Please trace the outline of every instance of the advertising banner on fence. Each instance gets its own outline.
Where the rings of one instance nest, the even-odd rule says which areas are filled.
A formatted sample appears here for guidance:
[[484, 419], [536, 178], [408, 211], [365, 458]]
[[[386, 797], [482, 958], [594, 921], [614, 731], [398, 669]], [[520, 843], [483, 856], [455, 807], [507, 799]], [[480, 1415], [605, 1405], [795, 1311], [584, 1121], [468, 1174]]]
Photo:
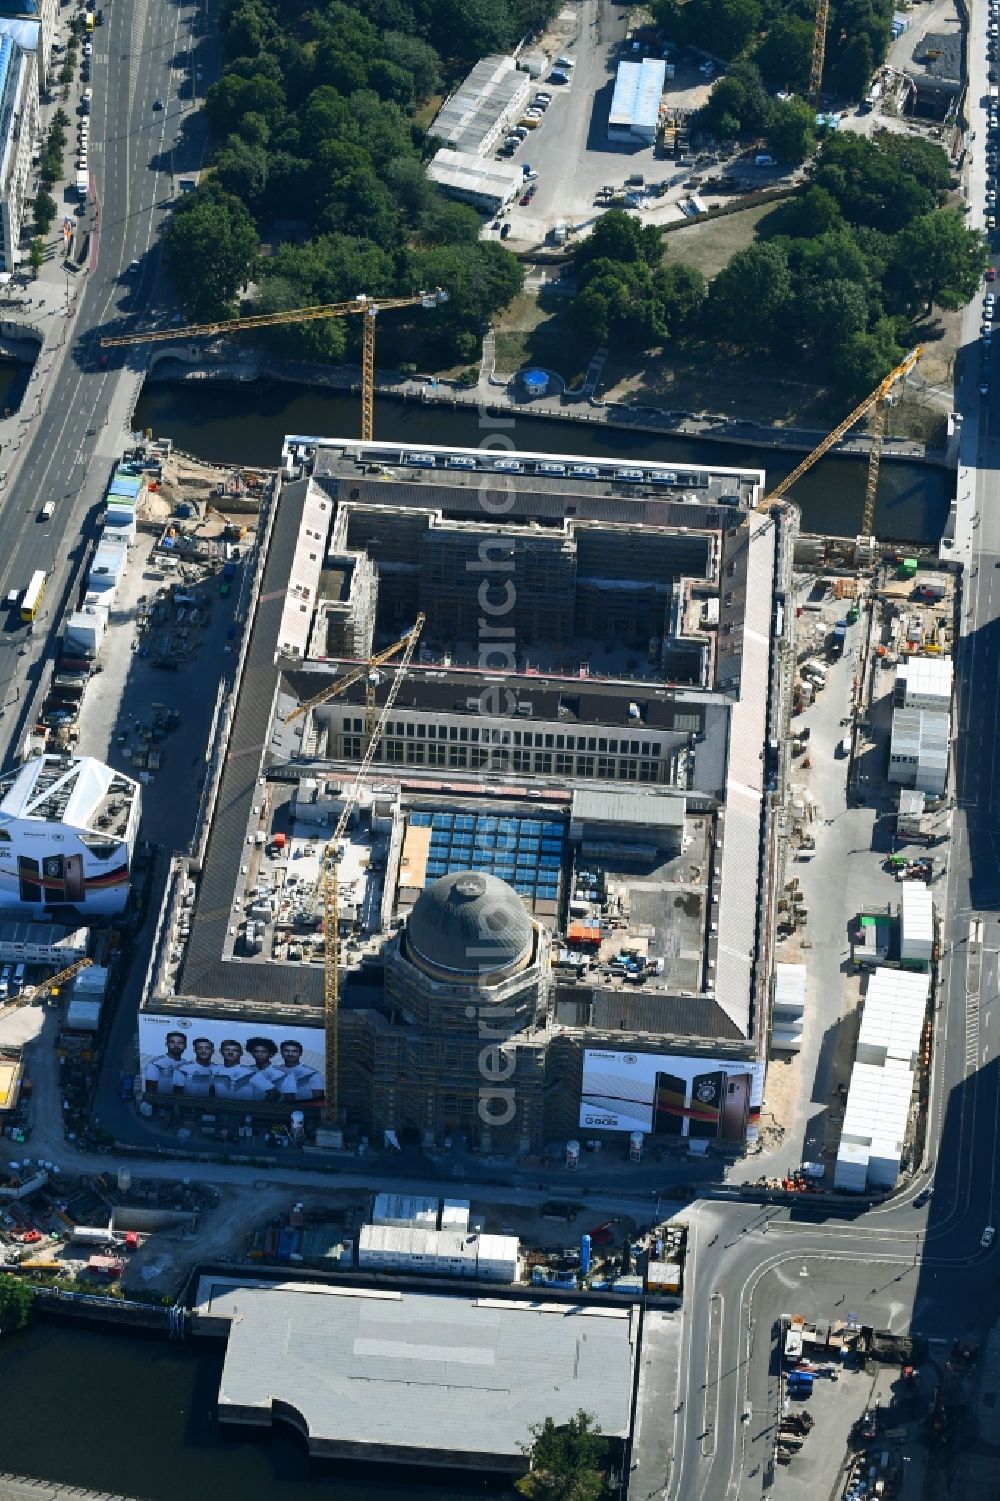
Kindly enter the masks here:
[[765, 1070], [763, 1063], [660, 1054], [589, 1050], [585, 1051], [579, 1129], [635, 1131], [657, 1136], [738, 1142], [755, 1140], [758, 1134]]
[[258, 1103], [286, 1103], [294, 1107], [324, 1098], [324, 1030], [282, 1023], [273, 1026], [199, 1017], [181, 1017], [140, 1012], [138, 1019], [141, 1087], [146, 1094], [193, 1100], [213, 1100], [243, 1105], [250, 1109]]

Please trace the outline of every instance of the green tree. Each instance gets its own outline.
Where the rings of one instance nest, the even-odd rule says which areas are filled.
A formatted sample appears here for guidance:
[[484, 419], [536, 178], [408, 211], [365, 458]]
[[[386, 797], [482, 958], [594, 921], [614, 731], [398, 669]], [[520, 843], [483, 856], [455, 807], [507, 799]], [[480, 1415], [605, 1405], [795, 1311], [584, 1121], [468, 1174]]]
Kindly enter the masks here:
[[38, 192], [34, 200], [33, 219], [37, 233], [43, 236], [48, 232], [57, 214], [57, 205], [51, 194], [43, 190]]
[[953, 176], [947, 153], [937, 143], [912, 135], [904, 135], [882, 130], [874, 133], [874, 142], [881, 153], [897, 166], [899, 171], [906, 173], [931, 192], [941, 202], [953, 186]]
[[805, 100], [796, 97], [775, 102], [766, 127], [765, 138], [770, 149], [779, 160], [786, 163], [799, 164], [810, 156], [815, 147], [815, 112]]
[[689, 40], [716, 55], [731, 58], [742, 52], [760, 28], [763, 14], [759, 0], [688, 0], [686, 22]]
[[738, 135], [757, 136], [763, 132], [770, 117], [772, 105], [757, 67], [751, 63], [738, 63], [715, 85], [706, 104], [698, 114], [698, 123], [703, 130], [723, 140]]
[[877, 143], [854, 133], [835, 133], [824, 141], [811, 172], [814, 182], [825, 189], [836, 199], [847, 222], [894, 233], [916, 218], [931, 211], [935, 202], [934, 194], [910, 173], [899, 169], [898, 163], [885, 153]]
[[221, 187], [209, 185], [196, 190], [182, 199], [176, 208], [165, 239], [165, 266], [182, 301], [194, 319], [204, 321], [231, 313], [236, 292], [253, 276], [258, 254], [257, 232], [248, 211], [238, 198]]
[[865, 288], [852, 281], [830, 280], [818, 284], [800, 283], [796, 303], [799, 316], [799, 327], [804, 337], [820, 348], [829, 349], [844, 346], [854, 335], [867, 332], [870, 310]]
[[655, 270], [652, 279], [652, 294], [663, 303], [664, 320], [673, 336], [687, 331], [693, 326], [704, 302], [707, 290], [705, 278], [699, 268], [682, 263], [671, 263]]
[[46, 250], [44, 241], [40, 237], [36, 237], [31, 240], [29, 251], [29, 263], [32, 270], [33, 276], [37, 276], [44, 262]]
[[824, 188], [812, 184], [781, 205], [770, 218], [769, 222], [776, 232], [805, 239], [815, 239], [843, 223], [837, 200]]
[[407, 71], [413, 80], [413, 90], [418, 98], [422, 99], [433, 95], [441, 86], [440, 58], [432, 46], [419, 38], [388, 30], [382, 37], [382, 49], [386, 60]]
[[870, 37], [861, 32], [847, 38], [831, 71], [832, 81], [837, 89], [848, 98], [858, 99], [867, 94], [875, 68], [875, 54]]
[[206, 95], [205, 110], [213, 130], [220, 135], [227, 136], [237, 129], [242, 116], [252, 112], [263, 117], [272, 127], [278, 123], [285, 111], [284, 93], [280, 85], [272, 79], [261, 75], [245, 78], [228, 73], [210, 87]]
[[785, 328], [793, 307], [793, 285], [785, 250], [779, 243], [755, 244], [735, 255], [712, 282], [706, 304], [711, 328], [718, 339], [736, 345], [769, 344]]
[[608, 260], [620, 264], [642, 261], [649, 265], [656, 264], [661, 258], [663, 249], [660, 231], [654, 225], [643, 226], [638, 217], [621, 210], [610, 210], [599, 217], [591, 235], [578, 244], [574, 257], [574, 264], [578, 277], [592, 262]]
[[435, 0], [433, 34], [435, 38], [447, 38], [449, 54], [461, 63], [473, 63], [488, 54], [507, 50], [516, 40], [516, 27], [513, 15], [507, 0]]
[[30, 1320], [32, 1309], [32, 1293], [30, 1285], [16, 1277], [8, 1274], [0, 1274], [0, 1334], [7, 1334], [25, 1328]]
[[227, 191], [237, 196], [251, 209], [259, 203], [266, 189], [268, 170], [268, 156], [262, 146], [250, 146], [238, 136], [231, 136], [226, 146], [218, 155], [215, 165], [217, 179]]
[[531, 1466], [530, 1472], [515, 1483], [519, 1493], [536, 1501], [604, 1501], [610, 1494], [607, 1480], [608, 1446], [592, 1416], [581, 1409], [567, 1424], [557, 1427], [552, 1418], [532, 1427]]
[[770, 26], [764, 39], [754, 52], [754, 59], [766, 84], [771, 88], [803, 93], [809, 85], [811, 66], [814, 24], [794, 14], [777, 15]]
[[881, 318], [872, 332], [857, 332], [836, 352], [832, 365], [834, 373], [851, 393], [860, 396], [870, 392], [904, 358], [904, 349], [898, 341], [896, 325], [891, 318]]
[[932, 213], [915, 220], [900, 233], [896, 241], [898, 262], [908, 280], [914, 300], [919, 300], [928, 314], [935, 303], [940, 307], [954, 309], [968, 302], [980, 286], [989, 258], [989, 246], [980, 231], [967, 228], [961, 209], [953, 208]]

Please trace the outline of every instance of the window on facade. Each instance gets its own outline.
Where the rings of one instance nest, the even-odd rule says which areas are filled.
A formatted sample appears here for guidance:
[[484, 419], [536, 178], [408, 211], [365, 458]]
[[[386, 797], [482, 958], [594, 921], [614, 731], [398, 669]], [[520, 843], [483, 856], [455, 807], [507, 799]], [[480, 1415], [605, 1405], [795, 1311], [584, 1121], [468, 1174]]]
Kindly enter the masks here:
[[535, 771], [541, 773], [551, 773], [552, 767], [552, 754], [548, 752], [541, 752], [536, 755], [535, 760]]
[[615, 771], [615, 762], [614, 758], [608, 757], [598, 757], [598, 776], [602, 778], [610, 778], [614, 777]]

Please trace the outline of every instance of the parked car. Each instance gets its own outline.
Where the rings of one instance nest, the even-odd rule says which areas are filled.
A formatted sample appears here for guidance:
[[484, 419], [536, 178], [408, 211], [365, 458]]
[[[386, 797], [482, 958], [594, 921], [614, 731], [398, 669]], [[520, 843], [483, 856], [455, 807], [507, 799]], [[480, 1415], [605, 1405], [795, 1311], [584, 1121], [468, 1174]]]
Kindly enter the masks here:
[[122, 1075], [121, 1084], [121, 1099], [125, 1102], [129, 1102], [133, 1100], [134, 1096], [134, 1075], [130, 1073]]

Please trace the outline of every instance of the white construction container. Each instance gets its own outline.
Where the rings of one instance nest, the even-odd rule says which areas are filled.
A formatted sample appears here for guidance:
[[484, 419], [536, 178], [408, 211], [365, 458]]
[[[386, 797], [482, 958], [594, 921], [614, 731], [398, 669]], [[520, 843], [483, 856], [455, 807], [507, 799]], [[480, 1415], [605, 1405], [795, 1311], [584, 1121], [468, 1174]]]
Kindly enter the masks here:
[[471, 1209], [470, 1201], [445, 1198], [441, 1206], [440, 1225], [441, 1230], [456, 1230], [467, 1231], [469, 1224]]
[[867, 1147], [860, 1144], [842, 1142], [837, 1153], [834, 1176], [834, 1187], [849, 1192], [865, 1193], [867, 1187], [869, 1152]]
[[493, 1234], [482, 1234], [477, 1237], [477, 1280], [509, 1284], [515, 1283], [518, 1279], [518, 1255], [519, 1245], [517, 1237]]
[[901, 940], [900, 955], [904, 962], [929, 965], [933, 957], [935, 935], [933, 898], [929, 886], [923, 881], [912, 880], [903, 883], [900, 912], [901, 924]]
[[64, 630], [64, 641], [67, 653], [93, 657], [98, 655], [108, 623], [108, 611], [104, 606], [96, 605], [73, 611], [67, 618]]
[[372, 1223], [377, 1226], [416, 1227], [427, 1230], [437, 1230], [439, 1203], [438, 1198], [409, 1196], [387, 1193], [380, 1193], [375, 1196], [372, 1209]]

